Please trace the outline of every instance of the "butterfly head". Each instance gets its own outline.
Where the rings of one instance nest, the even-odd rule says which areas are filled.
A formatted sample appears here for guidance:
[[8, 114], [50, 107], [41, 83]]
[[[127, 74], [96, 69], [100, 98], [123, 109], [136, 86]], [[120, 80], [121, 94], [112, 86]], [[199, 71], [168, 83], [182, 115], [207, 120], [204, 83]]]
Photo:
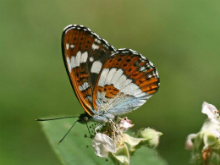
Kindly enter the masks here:
[[89, 114], [85, 113], [84, 113], [80, 115], [77, 121], [83, 124], [87, 123], [91, 118], [91, 116]]

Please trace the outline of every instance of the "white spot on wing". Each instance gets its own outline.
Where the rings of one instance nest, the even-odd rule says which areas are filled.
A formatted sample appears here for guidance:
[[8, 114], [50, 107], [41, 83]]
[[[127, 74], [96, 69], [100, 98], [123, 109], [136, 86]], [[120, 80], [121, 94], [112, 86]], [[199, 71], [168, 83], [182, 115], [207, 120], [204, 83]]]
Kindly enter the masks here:
[[149, 73], [148, 78], [151, 78], [153, 76], [150, 74]]
[[81, 63], [85, 63], [87, 60], [88, 56], [88, 52], [87, 51], [83, 53], [82, 52]]
[[109, 71], [109, 69], [106, 69], [106, 68], [102, 70], [101, 75], [99, 80], [98, 85], [99, 86], [103, 87], [105, 85], [105, 81], [108, 73]]
[[130, 84], [126, 86], [126, 87], [121, 90], [121, 92], [123, 92], [125, 94], [131, 95], [135, 96], [136, 93], [139, 93], [140, 88], [135, 84], [134, 83], [130, 83]]
[[129, 53], [129, 51], [122, 51], [122, 53]]
[[99, 48], [99, 46], [93, 43], [92, 46], [93, 51], [94, 50]]
[[134, 91], [133, 96], [135, 96], [135, 97], [141, 93], [142, 93], [142, 91], [138, 86], [138, 89]]
[[100, 71], [102, 67], [102, 63], [99, 61], [94, 61], [91, 68], [91, 73], [97, 73], [97, 75]]
[[133, 81], [131, 79], [127, 79], [124, 84], [124, 88], [125, 87]]
[[89, 58], [90, 62], [93, 62], [95, 60], [93, 59], [95, 58], [91, 57]]
[[146, 57], [141, 54], [139, 54], [142, 58], [146, 60]]
[[126, 50], [126, 48], [119, 48], [121, 49], [117, 49], [120, 50]]
[[74, 25], [69, 25], [67, 26], [62, 30], [65, 31], [69, 28], [73, 26]]
[[113, 85], [116, 84], [116, 83], [119, 79], [121, 76], [123, 72], [123, 70], [122, 69], [118, 69], [111, 81], [111, 82]]
[[95, 39], [95, 43], [96, 41], [99, 45], [101, 42], [99, 39]]
[[85, 90], [91, 86], [87, 83], [89, 82], [84, 82], [82, 86], [79, 86], [79, 90], [81, 91]]
[[146, 96], [146, 93], [145, 92], [141, 92], [141, 93], [135, 95], [135, 97], [141, 97]]
[[71, 58], [70, 62], [71, 68], [74, 68], [79, 66], [80, 65], [81, 51], [78, 51], [75, 57], [73, 55]]
[[143, 66], [139, 68], [139, 70], [140, 72], [144, 70], [145, 68], [145, 66]]
[[67, 51], [69, 48], [69, 44], [67, 42], [66, 47]]
[[72, 49], [75, 47], [74, 44], [71, 44], [70, 47]]
[[72, 56], [70, 62], [71, 68], [74, 68], [75, 62], [75, 58], [76, 57]]
[[88, 82], [83, 82], [85, 83], [81, 86], [85, 89], [87, 89], [89, 86]]
[[105, 45], [110, 46], [108, 42], [104, 39], [102, 40], [107, 44]]
[[90, 101], [88, 102], [92, 102], [92, 97], [88, 95], [86, 98]]
[[156, 69], [156, 76], [159, 77], [158, 71]]
[[120, 90], [123, 86], [125, 81], [127, 78], [125, 75], [122, 75], [118, 80], [116, 83], [117, 84], [113, 84], [114, 86], [115, 87]]
[[78, 86], [79, 90], [82, 91], [83, 90], [82, 86]]
[[111, 83], [111, 81], [116, 72], [116, 68], [112, 68], [108, 73], [105, 83], [105, 84], [110, 85]]
[[153, 66], [155, 65], [150, 61], [149, 62], [151, 66]]
[[75, 58], [75, 65], [72, 67], [74, 68], [79, 66], [80, 65], [81, 51], [78, 51]]
[[146, 101], [147, 100], [139, 100], [138, 104], [135, 106], [139, 107], [143, 105]]
[[69, 57], [67, 57], [67, 66], [70, 74], [72, 68], [71, 67], [71, 62]]

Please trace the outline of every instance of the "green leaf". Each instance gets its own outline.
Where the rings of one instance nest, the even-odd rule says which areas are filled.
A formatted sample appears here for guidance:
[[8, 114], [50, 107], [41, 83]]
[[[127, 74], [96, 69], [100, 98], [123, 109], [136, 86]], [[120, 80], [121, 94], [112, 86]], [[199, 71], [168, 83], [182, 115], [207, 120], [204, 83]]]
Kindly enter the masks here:
[[[89, 135], [86, 125], [77, 123], [63, 142], [59, 146], [58, 143], [60, 140], [70, 128], [76, 119], [63, 119], [65, 120], [49, 121], [40, 122], [47, 137], [52, 147], [63, 165], [73, 165], [77, 164], [94, 165], [108, 165], [113, 164], [111, 160], [106, 161], [105, 159], [97, 157], [93, 151], [92, 142], [91, 138], [85, 138], [85, 134]], [[159, 157], [156, 151], [145, 147], [140, 148], [131, 158], [131, 164], [135, 164], [144, 165], [148, 164], [151, 165], [168, 165], [163, 159]]]

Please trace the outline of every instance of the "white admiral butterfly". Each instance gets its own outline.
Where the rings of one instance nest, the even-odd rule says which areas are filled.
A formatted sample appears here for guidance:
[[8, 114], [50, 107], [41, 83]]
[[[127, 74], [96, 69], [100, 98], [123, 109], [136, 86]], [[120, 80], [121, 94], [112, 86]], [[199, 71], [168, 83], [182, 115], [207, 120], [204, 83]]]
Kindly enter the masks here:
[[106, 41], [90, 30], [90, 29], [80, 25], [69, 25], [64, 29], [62, 37], [62, 49], [65, 66], [73, 89], [78, 99], [86, 113], [80, 115], [78, 122], [85, 123], [90, 120], [96, 122], [105, 123], [114, 120], [115, 116], [126, 114], [136, 109], [141, 106], [155, 93], [156, 93], [159, 87], [159, 76], [156, 68], [153, 63], [137, 52], [130, 49], [117, 49], [117, 50]]

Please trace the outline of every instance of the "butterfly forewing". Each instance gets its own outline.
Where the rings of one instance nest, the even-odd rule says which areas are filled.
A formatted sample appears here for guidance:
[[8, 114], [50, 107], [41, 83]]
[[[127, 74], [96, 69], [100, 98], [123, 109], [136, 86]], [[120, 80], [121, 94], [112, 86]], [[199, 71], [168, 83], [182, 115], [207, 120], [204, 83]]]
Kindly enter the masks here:
[[78, 99], [85, 110], [88, 114], [93, 115], [92, 108], [92, 97], [94, 88], [99, 74], [103, 66], [106, 61], [115, 50], [115, 49], [104, 40], [94, 33], [89, 29], [83, 26], [75, 25], [69, 25], [64, 29], [62, 37], [62, 45], [63, 57], [66, 69], [72, 86]]
[[118, 49], [105, 63], [100, 74], [96, 85], [93, 94], [93, 104], [94, 108], [103, 113], [107, 113], [115, 115], [120, 115], [125, 114], [139, 107], [145, 103], [154, 93], [156, 93], [159, 87], [159, 78], [157, 70], [151, 62], [140, 54], [132, 50], [128, 49]]

